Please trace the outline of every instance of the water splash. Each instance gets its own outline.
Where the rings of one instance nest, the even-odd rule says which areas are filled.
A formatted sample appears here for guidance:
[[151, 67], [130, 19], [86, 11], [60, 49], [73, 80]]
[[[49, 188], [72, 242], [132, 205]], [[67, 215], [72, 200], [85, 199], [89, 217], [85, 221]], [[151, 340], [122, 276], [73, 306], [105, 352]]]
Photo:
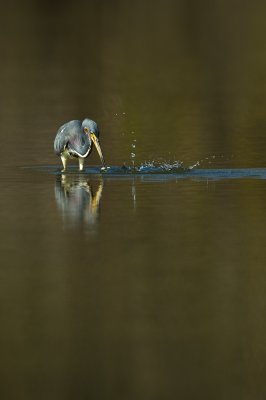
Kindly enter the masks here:
[[[132, 167], [135, 168], [135, 164], [136, 150], [136, 139], [133, 139], [131, 146], [132, 149], [131, 154], [131, 159]], [[134, 134], [134, 131], [131, 132]]]
[[[224, 155], [222, 154], [218, 154], [220, 155], [210, 155], [203, 158], [197, 161], [193, 164], [192, 165], [187, 167], [187, 170], [192, 170], [198, 167], [203, 167], [207, 164], [208, 166], [212, 164], [214, 164], [215, 161], [224, 160]], [[229, 159], [231, 158], [230, 156]]]
[[[136, 153], [136, 139], [133, 140], [131, 147], [135, 150], [131, 152], [131, 166], [123, 165], [122, 169], [123, 173], [130, 174], [171, 174], [189, 172], [198, 168], [198, 167], [203, 168], [207, 165], [214, 164], [218, 160], [224, 157], [223, 155], [210, 155], [199, 160], [188, 166], [185, 166], [183, 162], [179, 160], [165, 160], [161, 159], [144, 161], [138, 166], [135, 161]], [[110, 172], [115, 172], [112, 166]]]
[[197, 167], [201, 165], [201, 162], [200, 161], [196, 161], [194, 164], [188, 167], [188, 170], [192, 170]]
[[181, 173], [187, 171], [187, 167], [186, 169], [181, 161], [172, 161], [174, 162], [166, 161], [146, 161], [140, 164], [141, 165], [137, 165], [133, 162], [134, 160], [134, 156], [133, 158], [131, 167], [125, 164], [120, 167], [113, 167], [115, 166], [110, 167], [109, 171], [105, 170], [104, 172], [107, 172], [116, 174], [162, 174]]
[[185, 169], [182, 162], [177, 160], [172, 162], [168, 161], [161, 162], [153, 161], [146, 161], [143, 163], [138, 167], [136, 167], [136, 172], [145, 173], [160, 173], [179, 172]]

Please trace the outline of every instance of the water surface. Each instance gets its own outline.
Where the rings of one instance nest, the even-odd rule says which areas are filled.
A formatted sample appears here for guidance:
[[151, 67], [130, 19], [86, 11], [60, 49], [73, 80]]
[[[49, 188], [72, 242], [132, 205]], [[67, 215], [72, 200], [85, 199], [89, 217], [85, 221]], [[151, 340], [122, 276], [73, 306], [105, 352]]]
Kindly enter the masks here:
[[44, 398], [92, 397], [101, 398], [118, 395], [130, 398], [170, 398], [176, 392], [189, 399], [206, 390], [209, 398], [214, 397], [219, 387], [220, 398], [251, 398], [248, 393], [264, 393], [264, 370], [260, 360], [264, 357], [265, 335], [264, 313], [265, 303], [264, 266], [266, 261], [265, 244], [265, 170], [243, 171], [211, 170], [197, 170], [183, 174], [162, 174], [109, 174], [77, 173], [74, 169], [67, 174], [61, 174], [58, 167], [10, 169], [2, 186], [1, 207], [1, 296], [2, 390], [5, 396], [15, 398], [19, 389], [22, 398], [33, 398], [36, 393]]

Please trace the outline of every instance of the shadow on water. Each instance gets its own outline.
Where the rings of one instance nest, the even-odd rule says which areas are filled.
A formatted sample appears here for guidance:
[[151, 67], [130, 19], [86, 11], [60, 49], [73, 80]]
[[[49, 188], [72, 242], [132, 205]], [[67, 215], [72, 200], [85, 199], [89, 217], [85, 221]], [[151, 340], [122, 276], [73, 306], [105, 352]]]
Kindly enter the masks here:
[[103, 180], [101, 179], [97, 182], [90, 183], [87, 175], [75, 174], [63, 174], [61, 175], [57, 175], [55, 183], [55, 197], [58, 208], [62, 216], [64, 223], [64, 229], [70, 229], [78, 226], [83, 228], [87, 233], [94, 233], [96, 230], [99, 217], [99, 211], [103, 188]]

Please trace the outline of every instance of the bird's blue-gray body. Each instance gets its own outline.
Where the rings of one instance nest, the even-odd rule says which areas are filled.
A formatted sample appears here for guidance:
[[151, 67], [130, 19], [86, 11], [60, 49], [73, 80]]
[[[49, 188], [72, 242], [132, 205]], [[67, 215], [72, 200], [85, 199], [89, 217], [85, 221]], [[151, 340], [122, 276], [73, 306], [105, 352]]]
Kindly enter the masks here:
[[101, 159], [103, 166], [104, 164], [104, 160], [100, 146], [99, 141], [99, 131], [97, 123], [87, 118], [82, 121], [78, 120], [73, 120], [66, 123], [59, 128], [55, 138], [54, 145], [54, 150], [57, 155], [61, 157], [64, 169], [65, 172], [67, 164], [67, 160], [73, 158], [79, 158], [79, 169], [83, 171], [84, 160], [90, 153], [93, 147], [94, 143]]
[[59, 156], [64, 153], [68, 152], [70, 157], [87, 157], [92, 149], [92, 141], [88, 135], [84, 131], [81, 121], [77, 120], [73, 120], [61, 126], [58, 130], [54, 143], [54, 149], [55, 153]]

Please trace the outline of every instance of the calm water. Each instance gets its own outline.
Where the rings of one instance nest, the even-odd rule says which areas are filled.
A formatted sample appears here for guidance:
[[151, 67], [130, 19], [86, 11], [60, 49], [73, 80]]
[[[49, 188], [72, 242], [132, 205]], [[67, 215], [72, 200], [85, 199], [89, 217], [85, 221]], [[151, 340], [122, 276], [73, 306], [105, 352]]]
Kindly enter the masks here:
[[[223, 1], [203, 2], [179, 0], [136, 1], [66, 2], [49, 3], [26, 0], [22, 3], [11, 1], [1, 11], [0, 114], [1, 159], [0, 234], [0, 350], [0, 399], [108, 399], [153, 400], [192, 399], [256, 400], [266, 398], [266, 246], [265, 222], [266, 218], [266, 72], [265, 21], [266, 5], [258, 0], [253, 2]], [[53, 140], [58, 127], [66, 121], [86, 116], [98, 121], [101, 129], [101, 146], [110, 169], [101, 174], [96, 151], [87, 161], [85, 173], [78, 173], [75, 163], [64, 175], [60, 173], [60, 162], [53, 153]]]

